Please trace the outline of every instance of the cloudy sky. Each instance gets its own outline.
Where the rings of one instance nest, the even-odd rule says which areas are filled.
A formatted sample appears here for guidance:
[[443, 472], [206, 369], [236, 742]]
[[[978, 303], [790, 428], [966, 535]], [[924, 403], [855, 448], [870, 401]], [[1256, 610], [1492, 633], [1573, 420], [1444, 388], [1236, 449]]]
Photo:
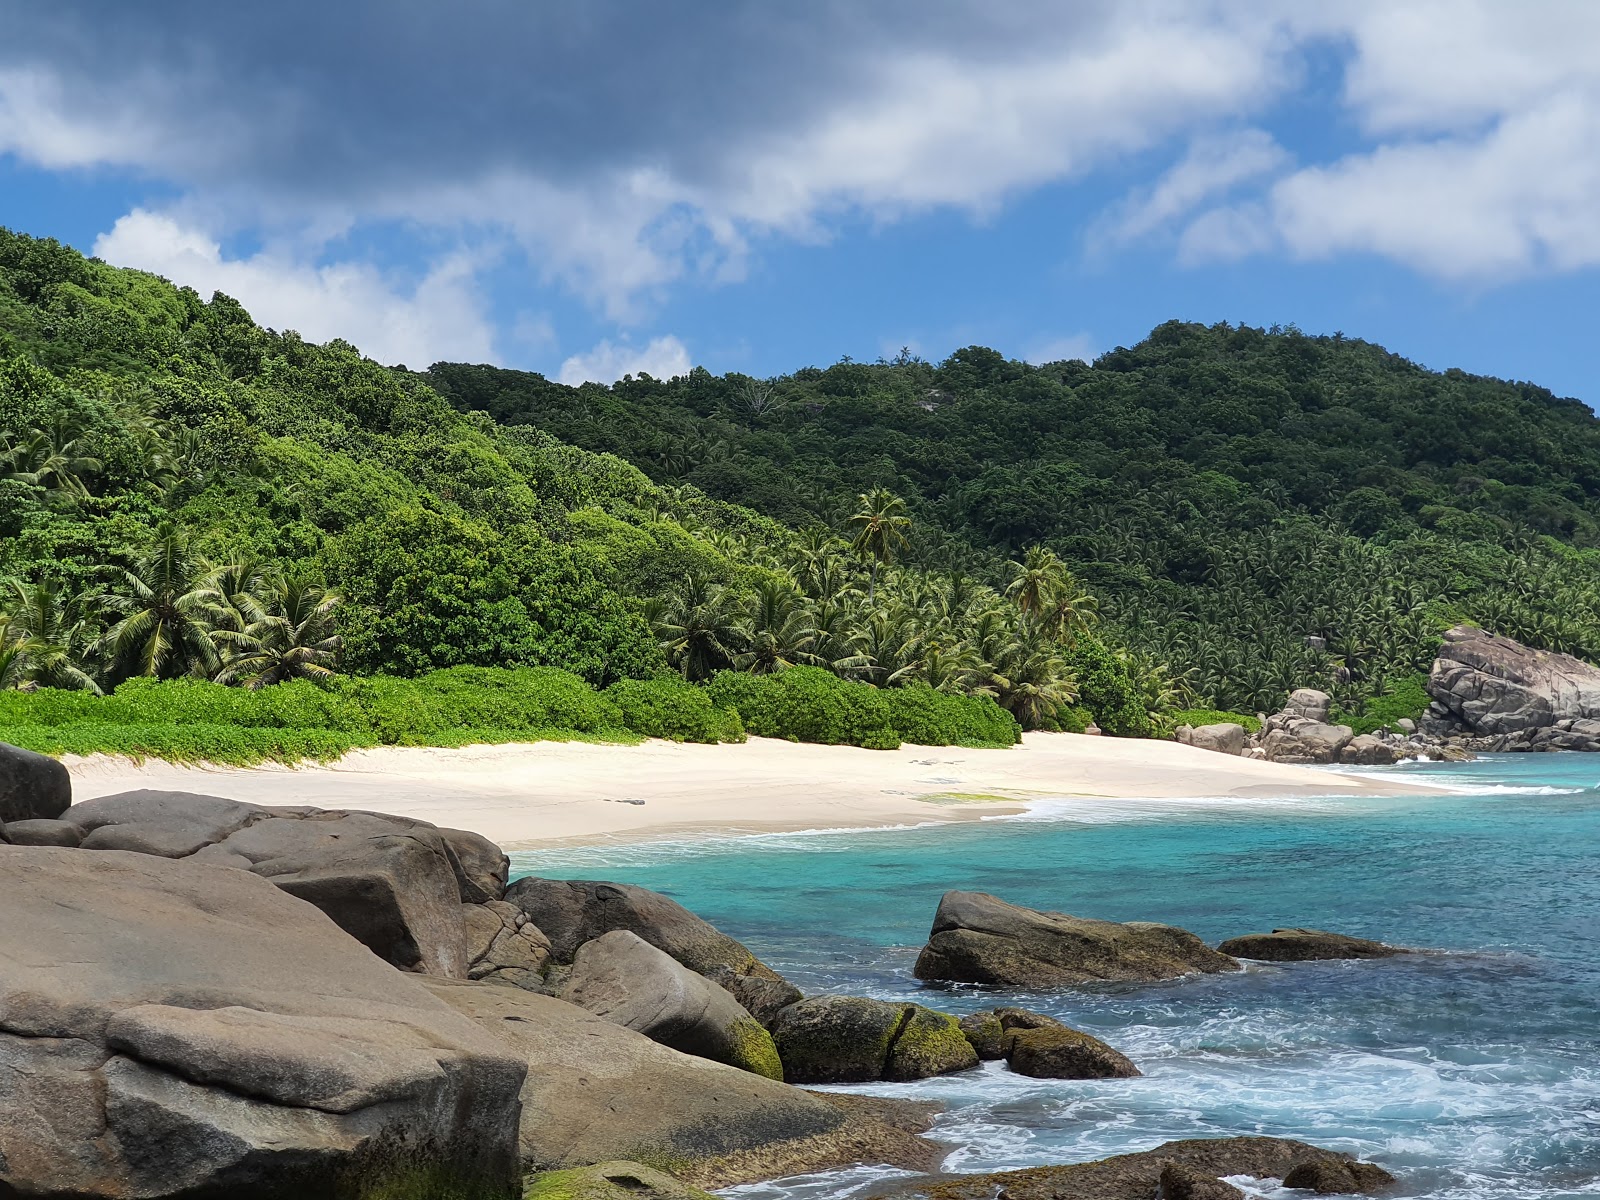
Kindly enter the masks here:
[[1600, 342], [1600, 5], [1588, 0], [1170, 0], [698, 0], [670, 5], [643, 0], [386, 0], [236, 5], [196, 0], [0, 0], [0, 223], [243, 301], [260, 322], [322, 340], [341, 335], [383, 362], [492, 361], [571, 380], [674, 374], [693, 364], [760, 375], [911, 350], [933, 359], [975, 342], [1033, 361], [1096, 355], [1169, 318], [1288, 325], [1373, 339], [1423, 363], [1534, 380], [1595, 403]]

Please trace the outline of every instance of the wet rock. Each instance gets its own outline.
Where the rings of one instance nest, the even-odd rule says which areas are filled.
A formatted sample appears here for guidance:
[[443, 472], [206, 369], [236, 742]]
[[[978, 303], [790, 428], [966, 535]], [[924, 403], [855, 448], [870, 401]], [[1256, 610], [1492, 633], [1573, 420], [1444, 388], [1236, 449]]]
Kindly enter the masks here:
[[1220, 952], [1236, 957], [1275, 962], [1386, 958], [1404, 954], [1410, 951], [1373, 940], [1325, 931], [1303, 928], [1274, 929], [1271, 933], [1245, 935], [1224, 941], [1219, 947]]
[[723, 988], [688, 969], [629, 931], [617, 930], [585, 943], [578, 951], [560, 997], [606, 1019], [680, 1051], [735, 1066], [774, 1079], [783, 1079], [784, 1071], [771, 1034]]
[[1196, 972], [1209, 973], [1239, 969], [1239, 963], [1205, 945], [1196, 935], [1176, 927], [1146, 922], [1115, 923], [1020, 907], [985, 893], [951, 891], [941, 899], [929, 939], [914, 967], [918, 979], [1032, 987], [1060, 986], [1097, 980], [1150, 981], [1168, 979]]
[[516, 1099], [525, 1073], [522, 1062], [403, 974], [376, 958], [321, 913], [248, 872], [125, 852], [36, 847], [0, 849], [0, 1061], [0, 1194], [99, 1198], [221, 1196], [244, 1200], [413, 1194], [419, 1183], [437, 1195], [510, 1196], [516, 1184]]
[[1324, 1159], [1300, 1162], [1283, 1176], [1284, 1187], [1311, 1191], [1319, 1195], [1332, 1194], [1378, 1194], [1390, 1188], [1397, 1180], [1388, 1172], [1372, 1163]]
[[996, 1013], [990, 1009], [960, 1017], [958, 1027], [982, 1062], [1005, 1058], [1009, 1038]]
[[53, 758], [0, 742], [0, 824], [39, 819], [56, 819], [71, 805], [71, 780], [66, 768]]
[[1245, 1192], [1216, 1177], [1180, 1164], [1168, 1163], [1161, 1171], [1157, 1200], [1244, 1200]]
[[1125, 1056], [1097, 1038], [1077, 1030], [1060, 1026], [1017, 1030], [1010, 1035], [1007, 1056], [1008, 1067], [1014, 1072], [1031, 1077], [1069, 1079], [1130, 1078], [1141, 1075], [1139, 1069]]
[[840, 1083], [914, 1080], [976, 1067], [979, 1058], [953, 1017], [918, 1005], [842, 996], [817, 996], [782, 1009], [771, 1026], [787, 1080], [797, 1083]]
[[[1192, 1187], [1204, 1180], [1218, 1181], [1229, 1176], [1284, 1179], [1302, 1165], [1320, 1163], [1355, 1164], [1349, 1156], [1292, 1140], [1263, 1137], [1177, 1140], [1148, 1151], [1080, 1164], [1038, 1167], [999, 1173], [935, 1177], [897, 1181], [878, 1190], [875, 1195], [933, 1200], [1117, 1200], [1151, 1200], [1163, 1185], [1163, 1177], [1170, 1168], [1182, 1168]], [[1356, 1164], [1363, 1168], [1389, 1175], [1370, 1164]]]
[[742, 1070], [678, 1052], [566, 1002], [524, 990], [492, 984], [421, 977], [418, 982], [502, 1041], [529, 1068], [521, 1096], [521, 1152], [525, 1171], [548, 1171], [625, 1159], [671, 1164], [675, 1176], [695, 1187], [719, 1187], [863, 1162], [894, 1164], [913, 1170], [930, 1170], [943, 1156], [942, 1148], [865, 1114], [852, 1114], [822, 1098]]

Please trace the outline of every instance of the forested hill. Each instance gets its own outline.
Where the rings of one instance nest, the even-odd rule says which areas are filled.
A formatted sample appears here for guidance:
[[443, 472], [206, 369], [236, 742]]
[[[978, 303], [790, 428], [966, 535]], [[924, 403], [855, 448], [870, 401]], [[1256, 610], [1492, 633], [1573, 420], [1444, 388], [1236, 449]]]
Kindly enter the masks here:
[[[237, 302], [87, 259], [62, 245], [0, 230], [0, 687], [112, 691], [147, 677], [261, 686], [289, 679], [329, 680], [493, 667], [571, 671], [499, 681], [519, 696], [546, 695], [542, 719], [566, 729], [658, 730], [707, 737], [743, 729], [885, 745], [902, 735], [1005, 742], [1016, 725], [1160, 733], [1182, 708], [1272, 709], [1291, 686], [1332, 682], [1346, 710], [1415, 682], [1447, 624], [1469, 618], [1533, 643], [1600, 658], [1595, 566], [1600, 565], [1600, 433], [1589, 409], [1531, 386], [1422, 370], [1369, 344], [1276, 331], [1171, 324], [1096, 361], [1031, 367], [975, 347], [942, 362], [842, 363], [770, 380], [708, 374], [569, 389], [528, 373], [442, 363], [422, 374], [372, 363], [353, 346], [260, 328]], [[420, 693], [365, 690], [359, 736], [395, 740], [388, 713], [416, 719]], [[453, 675], [429, 693], [442, 705], [485, 693], [487, 677]], [[533, 719], [510, 699], [471, 718], [504, 733]], [[11, 709], [0, 723], [35, 720], [43, 703]]]
[[686, 378], [567, 388], [526, 372], [438, 363], [427, 378], [460, 408], [486, 411], [503, 424], [537, 426], [575, 445], [621, 454], [663, 484], [683, 484], [795, 525], [840, 523], [862, 490], [879, 485], [908, 498], [917, 525], [915, 560], [991, 577], [1031, 544], [1055, 549], [1099, 599], [1104, 627], [1169, 667], [1195, 696], [1234, 709], [1268, 708], [1295, 683], [1339, 678], [1347, 703], [1429, 662], [1439, 628], [1458, 618], [1474, 619], [1535, 644], [1600, 657], [1595, 546], [1600, 539], [1600, 422], [1586, 405], [1532, 385], [1425, 369], [1366, 342], [1280, 330], [1170, 323], [1088, 365], [1074, 361], [1034, 367], [973, 347], [936, 366], [906, 356], [872, 365], [848, 362], [765, 381], [696, 371]]

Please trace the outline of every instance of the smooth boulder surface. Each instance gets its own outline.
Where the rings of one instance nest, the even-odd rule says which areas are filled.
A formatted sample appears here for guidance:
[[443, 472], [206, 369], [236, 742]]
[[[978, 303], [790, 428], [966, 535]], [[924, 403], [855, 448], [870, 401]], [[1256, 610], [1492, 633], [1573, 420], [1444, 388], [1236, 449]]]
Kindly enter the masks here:
[[315, 908], [243, 871], [116, 851], [0, 846], [0, 1123], [0, 1195], [58, 1195], [88, 1198], [223, 1196], [238, 1200], [428, 1194], [509, 1197], [516, 1194], [517, 1099], [526, 1068], [494, 1039], [367, 950]]
[[942, 1159], [943, 1150], [904, 1130], [864, 1116], [853, 1116], [817, 1096], [739, 1069], [680, 1053], [559, 999], [501, 985], [423, 977], [417, 981], [497, 1038], [529, 1067], [522, 1093], [521, 1150], [526, 1171], [558, 1170], [620, 1159], [670, 1167], [675, 1176], [696, 1187], [719, 1187], [862, 1162], [891, 1164], [926, 1171]]
[[693, 972], [628, 930], [615, 930], [580, 946], [559, 998], [677, 1050], [781, 1080], [785, 1076], [771, 1034], [722, 987]]
[[[1150, 1150], [1082, 1164], [1037, 1167], [1005, 1172], [895, 1181], [875, 1195], [934, 1200], [993, 1200], [997, 1195], [1009, 1200], [1149, 1200], [1157, 1195], [1168, 1167], [1181, 1168], [1186, 1185], [1193, 1189], [1200, 1181], [1232, 1176], [1284, 1179], [1300, 1168], [1325, 1163], [1358, 1167], [1366, 1191], [1374, 1195], [1393, 1183], [1393, 1177], [1374, 1164], [1358, 1163], [1347, 1155], [1292, 1140], [1265, 1137], [1177, 1140]], [[1211, 1200], [1206, 1192], [1189, 1191], [1189, 1195]], [[1354, 1182], [1356, 1171], [1347, 1176]]]
[[845, 1083], [914, 1080], [968, 1069], [977, 1065], [978, 1056], [954, 1017], [913, 1004], [831, 995], [804, 999], [779, 1011], [771, 1027], [786, 1078], [793, 1083]]
[[800, 999], [802, 993], [759, 960], [746, 947], [666, 896], [637, 886], [599, 881], [557, 880], [527, 877], [509, 886], [503, 900], [516, 906], [549, 938], [556, 961], [570, 964], [583, 944], [618, 929], [631, 932], [691, 970], [721, 985], [764, 1024], [780, 1009]]
[[1331, 697], [1327, 692], [1310, 688], [1299, 688], [1291, 692], [1287, 699], [1284, 712], [1302, 719], [1320, 723], [1326, 722], [1331, 710]]
[[1011, 1034], [1006, 1059], [1009, 1068], [1015, 1073], [1037, 1078], [1079, 1079], [1130, 1078], [1140, 1076], [1141, 1072], [1126, 1056], [1093, 1036], [1064, 1026], [1016, 1030]]
[[71, 780], [66, 768], [53, 758], [0, 742], [0, 825], [36, 819], [55, 819], [71, 805]]
[[65, 821], [50, 819], [32, 819], [12, 822], [4, 826], [2, 840], [16, 846], [51, 846], [69, 848], [76, 848], [81, 843], [81, 835], [76, 827]]
[[1180, 743], [1215, 752], [1238, 756], [1243, 754], [1248, 740], [1248, 734], [1244, 726], [1233, 722], [1223, 722], [1197, 726], [1180, 726], [1173, 737]]
[[1355, 765], [1389, 765], [1399, 761], [1402, 756], [1400, 748], [1372, 734], [1362, 734], [1354, 737], [1342, 747], [1339, 753], [1339, 761], [1344, 764]]
[[1284, 718], [1280, 714], [1269, 718], [1260, 745], [1268, 761], [1290, 764], [1327, 764], [1339, 761], [1343, 750], [1355, 739], [1352, 727], [1336, 725], [1296, 717]]
[[1224, 941], [1219, 947], [1220, 952], [1236, 957], [1275, 962], [1388, 958], [1408, 953], [1407, 949], [1391, 946], [1374, 940], [1307, 928], [1283, 928], [1267, 933], [1245, 935]]
[[1157, 981], [1197, 972], [1214, 973], [1240, 969], [1237, 961], [1208, 947], [1196, 935], [1176, 927], [1148, 922], [1116, 923], [1018, 907], [986, 893], [950, 891], [940, 900], [929, 939], [913, 968], [918, 979], [1029, 987], [1061, 986], [1093, 981]]
[[141, 790], [93, 799], [70, 807], [61, 818], [78, 829], [84, 850], [121, 850], [240, 868], [270, 879], [286, 891], [316, 905], [381, 957], [401, 969], [458, 977], [466, 975], [469, 965], [461, 907], [464, 900], [498, 890], [509, 866], [502, 851], [479, 835], [385, 814], [300, 807], [267, 807], [201, 794]]
[[1546, 729], [1563, 723], [1600, 720], [1600, 668], [1568, 655], [1534, 649], [1482, 629], [1462, 625], [1446, 632], [1426, 685], [1438, 711], [1433, 720], [1477, 736], [1516, 734]]

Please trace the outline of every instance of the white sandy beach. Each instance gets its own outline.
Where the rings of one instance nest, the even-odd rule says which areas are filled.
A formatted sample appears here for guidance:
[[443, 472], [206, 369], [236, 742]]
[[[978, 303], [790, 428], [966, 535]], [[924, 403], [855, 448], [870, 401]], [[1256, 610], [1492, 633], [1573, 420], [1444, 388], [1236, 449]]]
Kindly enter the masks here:
[[227, 768], [132, 762], [108, 756], [66, 759], [78, 800], [139, 788], [196, 791], [259, 803], [378, 810], [476, 831], [513, 850], [559, 841], [635, 840], [691, 832], [763, 832], [924, 824], [1019, 812], [1023, 801], [1046, 798], [1175, 798], [1381, 794], [1434, 790], [1352, 774], [1233, 758], [1168, 742], [1039, 733], [1025, 735], [1023, 746], [1002, 750], [906, 746], [894, 752], [810, 745], [758, 738], [741, 745], [683, 745], [660, 740], [628, 747], [554, 742], [446, 749], [392, 748], [357, 751], [330, 765], [298, 767]]

